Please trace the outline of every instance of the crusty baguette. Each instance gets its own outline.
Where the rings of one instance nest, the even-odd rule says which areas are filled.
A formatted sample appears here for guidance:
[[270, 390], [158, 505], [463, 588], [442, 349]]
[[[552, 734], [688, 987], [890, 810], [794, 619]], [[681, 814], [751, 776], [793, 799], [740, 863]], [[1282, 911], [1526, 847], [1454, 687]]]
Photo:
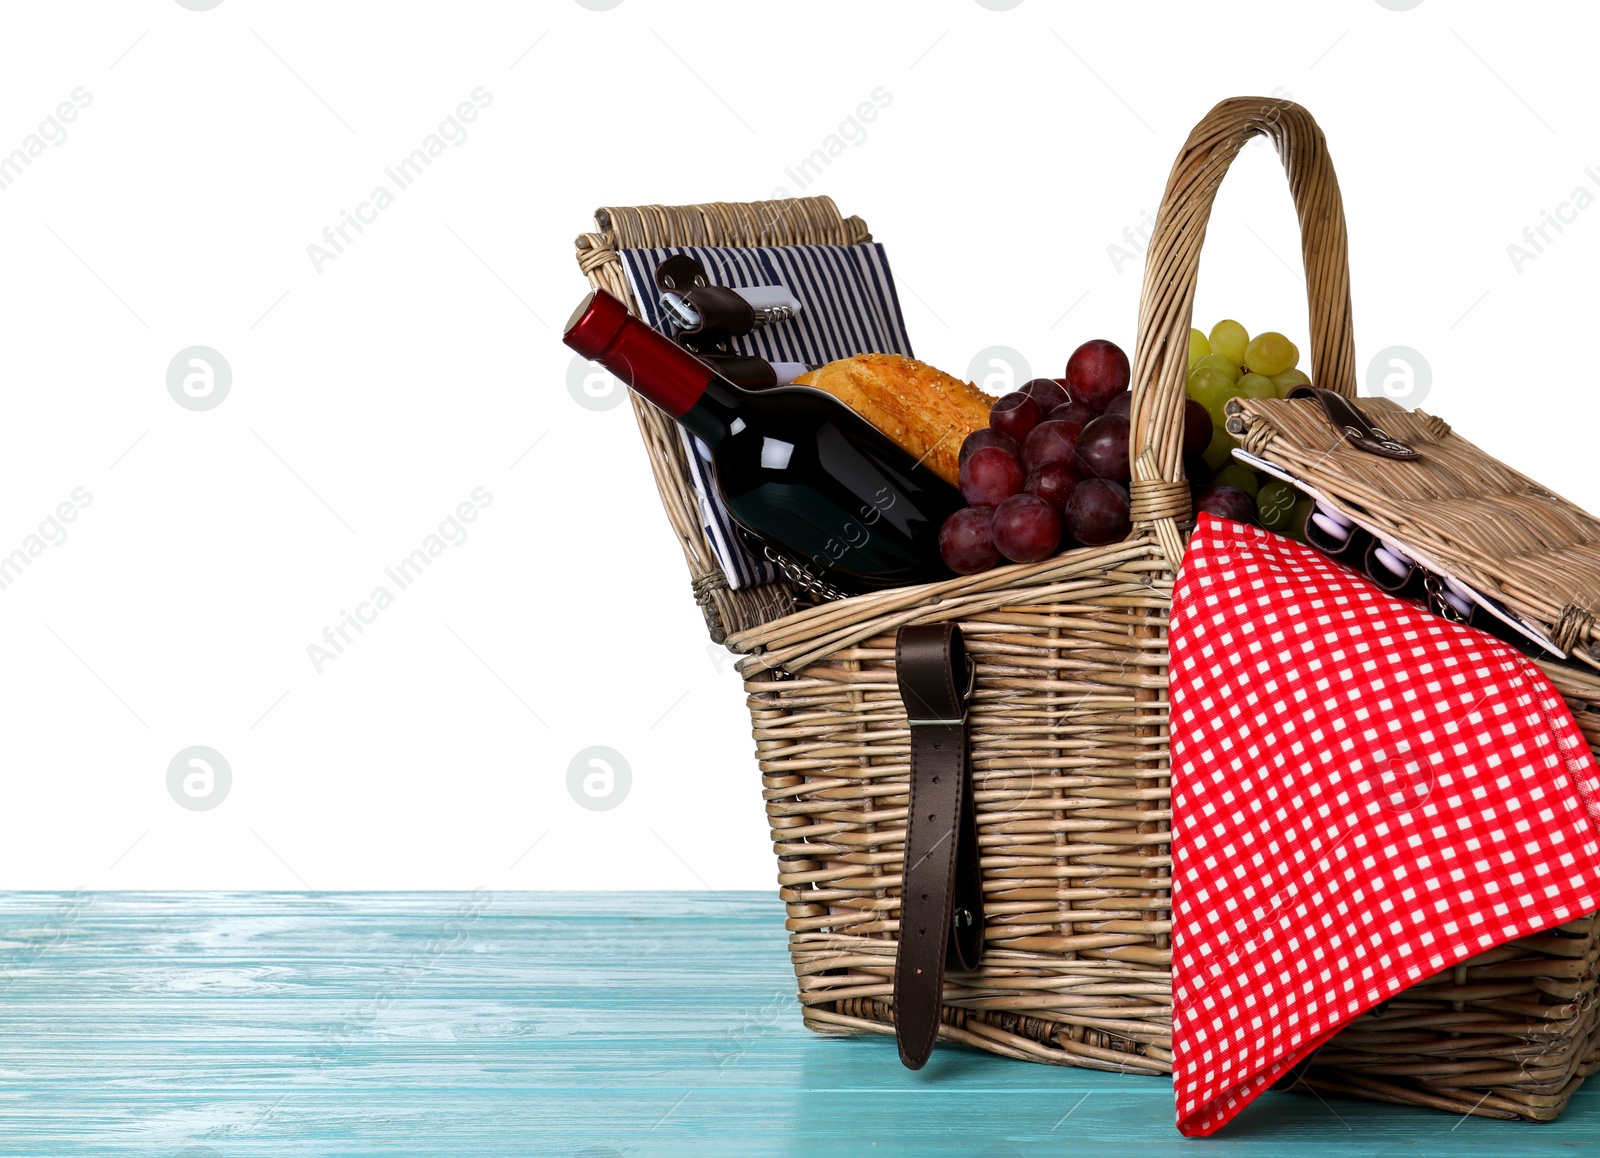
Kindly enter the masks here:
[[796, 379], [796, 384], [816, 387], [837, 398], [953, 485], [958, 485], [958, 455], [968, 433], [988, 425], [990, 411], [995, 399], [971, 385], [915, 359], [893, 354], [871, 353], [831, 362]]

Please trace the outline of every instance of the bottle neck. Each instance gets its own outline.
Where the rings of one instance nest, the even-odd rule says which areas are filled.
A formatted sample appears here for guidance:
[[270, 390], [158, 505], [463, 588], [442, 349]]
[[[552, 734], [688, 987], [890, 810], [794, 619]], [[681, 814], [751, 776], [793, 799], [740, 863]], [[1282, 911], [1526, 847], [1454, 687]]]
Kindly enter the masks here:
[[693, 406], [677, 420], [709, 447], [714, 448], [731, 433], [735, 423], [740, 417], [740, 396], [743, 392], [733, 384], [713, 373], [700, 397]]
[[599, 363], [711, 446], [721, 441], [737, 414], [740, 391], [714, 370], [629, 313], [621, 301], [603, 290], [594, 290], [577, 308], [564, 334], [564, 342], [580, 354]]

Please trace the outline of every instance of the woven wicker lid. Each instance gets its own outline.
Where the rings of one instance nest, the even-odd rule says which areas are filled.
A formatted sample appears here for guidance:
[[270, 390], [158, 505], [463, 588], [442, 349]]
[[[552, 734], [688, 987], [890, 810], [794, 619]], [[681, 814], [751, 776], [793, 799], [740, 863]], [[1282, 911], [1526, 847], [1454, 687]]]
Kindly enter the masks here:
[[1349, 443], [1313, 400], [1241, 399], [1229, 429], [1239, 427], [1243, 450], [1287, 472], [1377, 534], [1405, 547], [1425, 564], [1452, 575], [1500, 603], [1576, 659], [1600, 668], [1600, 636], [1595, 629], [1595, 612], [1600, 606], [1600, 520], [1470, 443], [1441, 420], [1422, 411], [1408, 411], [1386, 398], [1363, 398], [1358, 405], [1379, 428], [1422, 453], [1417, 461], [1401, 461], [1378, 457]]

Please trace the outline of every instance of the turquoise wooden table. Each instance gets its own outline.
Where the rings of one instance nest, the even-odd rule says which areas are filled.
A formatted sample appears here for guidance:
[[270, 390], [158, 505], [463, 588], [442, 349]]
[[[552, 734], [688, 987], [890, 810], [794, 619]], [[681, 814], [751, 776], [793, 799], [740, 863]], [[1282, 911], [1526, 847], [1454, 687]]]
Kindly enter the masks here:
[[1215, 1139], [1188, 1141], [1175, 1134], [1170, 1085], [1163, 1080], [1032, 1065], [944, 1046], [921, 1073], [901, 1069], [891, 1038], [824, 1038], [800, 1027], [778, 904], [769, 894], [549, 893], [0, 893], [0, 1153], [7, 1155], [180, 1155], [186, 1158], [323, 1155], [871, 1155], [1226, 1154], [1509, 1155], [1600, 1151], [1600, 1080], [1580, 1092], [1557, 1124], [1510, 1123], [1296, 1094], [1269, 1093]]

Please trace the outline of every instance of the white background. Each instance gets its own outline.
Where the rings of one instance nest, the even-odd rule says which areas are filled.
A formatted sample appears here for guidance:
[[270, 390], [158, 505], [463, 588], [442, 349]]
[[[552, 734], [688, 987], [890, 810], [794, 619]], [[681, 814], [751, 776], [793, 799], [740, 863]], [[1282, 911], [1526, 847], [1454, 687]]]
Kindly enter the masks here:
[[[587, 410], [570, 395], [558, 329], [584, 288], [571, 248], [596, 206], [754, 199], [801, 191], [787, 175], [881, 86], [893, 99], [815, 183], [888, 245], [919, 356], [959, 374], [982, 347], [1007, 344], [1052, 375], [1081, 340], [1109, 336], [1131, 352], [1142, 262], [1115, 264], [1107, 249], [1155, 212], [1170, 163], [1192, 123], [1222, 96], [1293, 94], [1325, 127], [1348, 204], [1359, 361], [1395, 344], [1418, 350], [1433, 373], [1427, 410], [1586, 507], [1600, 509], [1591, 331], [1600, 211], [1585, 210], [1519, 271], [1506, 248], [1581, 185], [1600, 194], [1592, 7], [1426, 1], [1398, 13], [1376, 3], [977, 4], [623, 2], [603, 12], [569, 1], [429, 6], [229, 0], [200, 13], [168, 0], [7, 7], [0, 87], [0, 153], [16, 148], [80, 85], [93, 101], [0, 195], [4, 391], [0, 443], [0, 556], [20, 547], [79, 486], [93, 499], [0, 594], [0, 677], [4, 682], [0, 881], [5, 887], [490, 888], [770, 888], [774, 877], [740, 686], [724, 655], [709, 646], [626, 406]], [[1271, 146], [1247, 148], [1220, 196], [1202, 269], [1197, 317], [1307, 335], [1294, 216]], [[306, 650], [480, 486], [494, 498], [455, 544], [319, 674]], [[319, 271], [307, 251], [480, 86], [493, 100], [419, 179]], [[166, 390], [168, 362], [192, 344], [216, 348], [232, 366], [232, 390], [214, 410], [186, 410]], [[168, 794], [167, 763], [191, 744], [224, 754], [233, 784], [216, 808], [195, 812]], [[583, 809], [566, 787], [569, 761], [593, 744], [623, 753], [633, 785], [614, 809]]]

